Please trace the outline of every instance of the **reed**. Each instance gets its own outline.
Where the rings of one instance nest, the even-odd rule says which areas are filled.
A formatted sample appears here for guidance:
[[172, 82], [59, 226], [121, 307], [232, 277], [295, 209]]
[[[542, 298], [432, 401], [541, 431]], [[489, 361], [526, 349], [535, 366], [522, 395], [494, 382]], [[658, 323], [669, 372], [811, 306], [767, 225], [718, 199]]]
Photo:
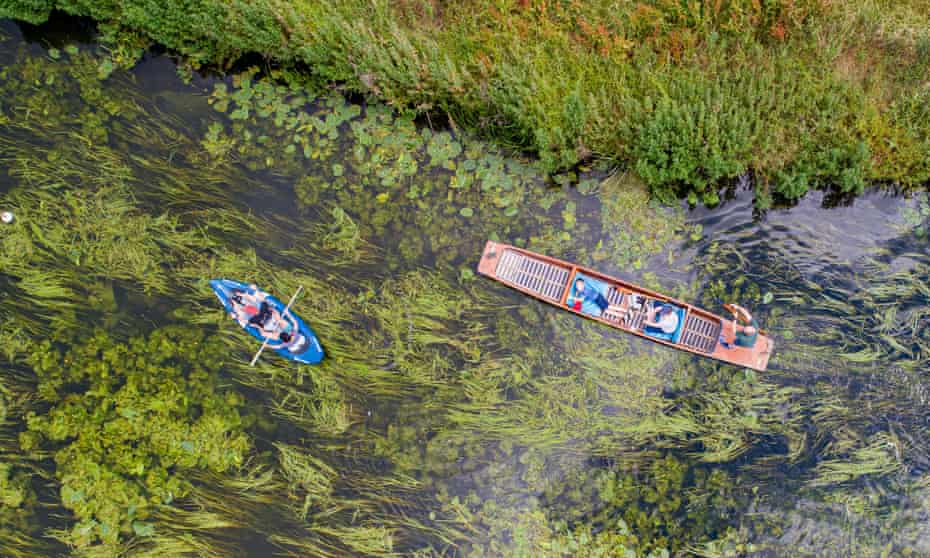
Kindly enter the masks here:
[[295, 501], [295, 512], [300, 519], [306, 520], [310, 509], [317, 500], [330, 498], [332, 489], [332, 480], [336, 475], [336, 471], [318, 459], [291, 446], [283, 444], [276, 444], [279, 459], [284, 476], [289, 482], [291, 499]]

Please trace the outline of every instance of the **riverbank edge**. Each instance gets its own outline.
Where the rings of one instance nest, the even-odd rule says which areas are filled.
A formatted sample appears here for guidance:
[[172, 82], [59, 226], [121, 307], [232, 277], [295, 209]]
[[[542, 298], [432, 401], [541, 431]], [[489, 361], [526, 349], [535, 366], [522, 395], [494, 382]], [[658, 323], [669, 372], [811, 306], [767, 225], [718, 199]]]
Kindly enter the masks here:
[[[343, 93], [364, 95], [394, 107], [462, 127], [506, 146], [534, 151], [552, 172], [599, 159], [634, 171], [666, 202], [686, 195], [691, 203], [716, 204], [719, 184], [748, 172], [754, 172], [758, 206], [799, 198], [811, 188], [825, 188], [856, 194], [872, 183], [914, 189], [930, 182], [930, 111], [920, 110], [930, 99], [930, 87], [920, 88], [919, 65], [930, 53], [930, 37], [903, 34], [901, 26], [889, 29], [880, 0], [852, 9], [817, 7], [820, 3], [803, 1], [794, 13], [778, 2], [772, 14], [728, 15], [746, 29], [733, 29], [721, 12], [697, 27], [669, 8], [653, 8], [657, 28], [647, 34], [636, 14], [604, 15], [592, 6], [524, 6], [502, 11], [492, 6], [474, 5], [470, 22], [460, 7], [437, 7], [427, 3], [343, 2], [338, 6], [268, 3], [228, 7], [209, 1], [186, 7], [167, 3], [156, 9], [132, 0], [102, 5], [48, 0], [0, 5], [0, 14], [41, 24], [55, 9], [96, 20], [117, 65], [130, 66], [153, 41], [186, 56], [195, 67], [208, 63], [223, 68], [256, 53], [270, 63], [296, 69]], [[578, 29], [597, 28], [599, 48]]]

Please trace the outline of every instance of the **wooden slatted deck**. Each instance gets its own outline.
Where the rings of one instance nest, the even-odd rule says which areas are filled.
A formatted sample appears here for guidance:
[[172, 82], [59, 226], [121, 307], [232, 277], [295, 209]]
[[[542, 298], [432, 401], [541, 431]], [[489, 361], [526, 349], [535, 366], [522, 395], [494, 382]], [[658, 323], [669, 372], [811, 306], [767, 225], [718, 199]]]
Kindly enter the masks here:
[[623, 305], [624, 293], [612, 285], [608, 289], [606, 297], [609, 305], [603, 313], [601, 317], [605, 320], [618, 325], [624, 325], [628, 313], [626, 306]]
[[511, 250], [504, 250], [497, 268], [497, 276], [548, 300], [558, 303], [560, 300], [571, 270], [539, 260]]
[[713, 321], [701, 316], [692, 313], [688, 315], [679, 343], [701, 352], [706, 353], [712, 353], [716, 346], [720, 335], [721, 325], [719, 321]]
[[627, 327], [631, 329], [638, 330], [642, 329], [646, 321], [648, 311], [645, 305], [641, 309], [632, 312], [627, 322]]

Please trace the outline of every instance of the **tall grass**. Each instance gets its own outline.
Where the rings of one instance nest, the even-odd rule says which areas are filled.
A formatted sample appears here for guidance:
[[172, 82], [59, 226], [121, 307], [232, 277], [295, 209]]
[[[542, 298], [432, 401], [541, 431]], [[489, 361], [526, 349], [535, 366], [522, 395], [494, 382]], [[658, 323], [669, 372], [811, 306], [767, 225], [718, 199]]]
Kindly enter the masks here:
[[880, 180], [916, 187], [930, 178], [927, 150], [930, 121], [920, 83], [929, 52], [925, 9], [919, 0], [900, 2], [873, 0], [844, 4], [808, 0], [740, 1], [688, 4], [652, 1], [614, 5], [606, 2], [530, 1], [503, 4], [481, 0], [440, 6], [428, 1], [385, 2], [260, 2], [229, 9], [211, 0], [190, 5], [170, 2], [158, 7], [130, 0], [92, 7], [78, 1], [9, 2], [0, 14], [41, 22], [53, 7], [100, 20], [178, 50], [199, 63], [226, 63], [253, 51], [287, 64], [304, 63], [321, 83], [334, 83], [416, 113], [446, 113], [452, 123], [478, 130], [504, 143], [537, 151], [548, 169], [564, 168], [597, 156], [636, 169], [657, 192], [689, 194], [715, 204], [715, 184], [749, 170], [759, 172], [762, 204], [774, 193], [793, 200], [810, 188], [836, 186], [844, 191], [860, 191], [867, 181]]

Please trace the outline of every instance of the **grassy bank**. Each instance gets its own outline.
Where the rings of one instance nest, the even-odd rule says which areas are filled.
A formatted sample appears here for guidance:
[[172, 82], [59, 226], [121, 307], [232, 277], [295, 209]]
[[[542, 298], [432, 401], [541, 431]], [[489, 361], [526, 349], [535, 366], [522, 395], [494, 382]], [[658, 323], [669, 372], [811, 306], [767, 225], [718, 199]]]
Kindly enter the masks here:
[[318, 80], [385, 101], [404, 111], [448, 115], [451, 123], [475, 129], [506, 144], [537, 150], [548, 169], [565, 168], [592, 158], [604, 158], [636, 170], [659, 195], [683, 195], [714, 204], [718, 182], [751, 170], [756, 172], [759, 204], [765, 206], [775, 195], [794, 200], [810, 188], [829, 187], [856, 193], [872, 180], [914, 187], [930, 180], [930, 17], [922, 0], [859, 0], [848, 4], [813, 0], [737, 0], [691, 3], [651, 0], [623, 3], [525, 0], [443, 3], [426, 0], [321, 2], [265, 0], [254, 2], [113, 0], [101, 3], [78, 0], [10, 0], [0, 3], [0, 14], [35, 22], [46, 20], [52, 8], [95, 18], [112, 44], [115, 63], [131, 63], [150, 40], [180, 51], [196, 63], [226, 64], [246, 53], [258, 53], [284, 65], [306, 65]]

